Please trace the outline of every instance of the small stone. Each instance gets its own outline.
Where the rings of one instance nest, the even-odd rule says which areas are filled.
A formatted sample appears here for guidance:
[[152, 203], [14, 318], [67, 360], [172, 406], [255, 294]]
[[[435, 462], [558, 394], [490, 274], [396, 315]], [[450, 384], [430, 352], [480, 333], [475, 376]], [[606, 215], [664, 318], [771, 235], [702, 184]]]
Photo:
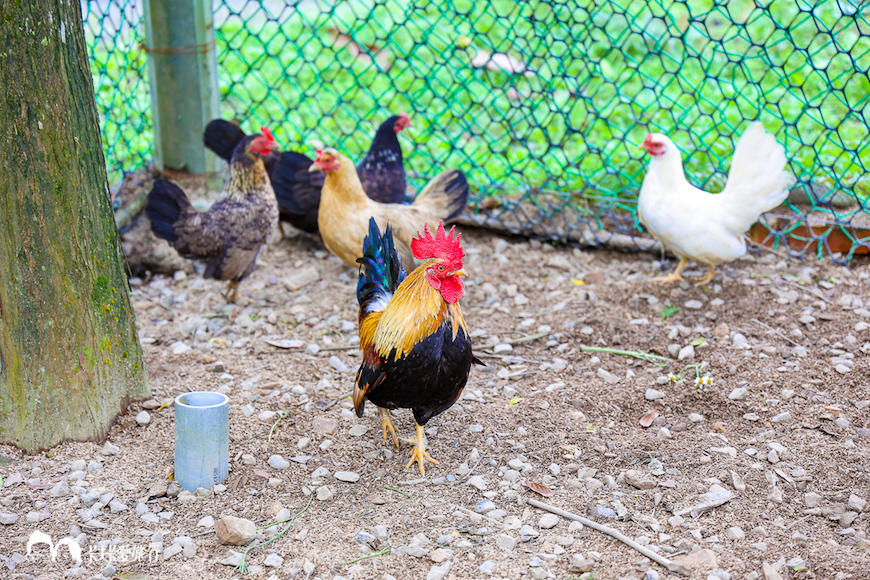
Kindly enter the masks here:
[[[447, 575], [451, 567], [451, 563], [452, 562], [448, 561], [443, 564], [439, 566], [435, 565], [431, 567], [426, 577], [426, 580], [443, 580]], [[518, 294], [517, 298], [520, 296]]]
[[732, 337], [731, 341], [733, 346], [739, 349], [750, 349], [751, 347], [748, 341], [745, 336], [740, 333], [735, 333]]
[[[496, 545], [503, 550], [512, 551], [516, 546], [517, 541], [512, 537], [505, 534], [501, 534], [496, 537]], [[0, 523], [4, 523], [1, 520]], [[2, 517], [1, 513], [0, 517]]]
[[214, 527], [215, 523], [213, 516], [206, 516], [201, 518], [197, 524], [197, 527], [210, 528]]
[[149, 413], [143, 410], [138, 413], [135, 418], [136, 423], [142, 426], [149, 424], [151, 419]]
[[339, 471], [334, 474], [335, 478], [341, 481], [353, 483], [357, 482], [360, 478], [360, 475], [354, 472], [346, 471]]
[[676, 558], [673, 561], [684, 566], [697, 570], [710, 570], [718, 567], [718, 560], [715, 552], [709, 549], [702, 549], [684, 556]]
[[733, 389], [727, 397], [731, 400], [743, 400], [747, 398], [749, 394], [749, 390], [743, 387]]
[[442, 548], [438, 548], [429, 554], [430, 559], [435, 563], [439, 564], [449, 559], [453, 554], [452, 550]]
[[668, 440], [673, 438], [672, 434], [670, 430], [665, 427], [663, 427], [658, 430], [657, 435], [658, 438], [664, 440]]
[[665, 393], [651, 388], [647, 388], [645, 392], [645, 396], [646, 400], [651, 400], [649, 401], [661, 399], [665, 397]]
[[773, 422], [781, 422], [789, 420], [793, 417], [792, 416], [790, 412], [786, 411], [786, 412], [781, 413], [771, 418], [772, 423]]
[[326, 486], [321, 486], [316, 489], [316, 498], [320, 501], [328, 501], [334, 498], [334, 494], [330, 488]]
[[619, 377], [600, 367], [597, 371], [597, 376], [602, 379], [609, 384], [615, 384], [621, 381]]
[[181, 545], [177, 544], [173, 544], [166, 548], [163, 552], [163, 559], [168, 560], [174, 556], [182, 552], [183, 549]]
[[559, 517], [553, 514], [545, 514], [540, 518], [539, 523], [539, 527], [542, 529], [551, 529], [557, 526], [560, 520]]
[[775, 464], [779, 462], [780, 460], [779, 455], [775, 449], [771, 449], [768, 453], [767, 458], [770, 463]]
[[332, 368], [339, 372], [345, 372], [349, 370], [346, 364], [337, 357], [337, 356], [331, 355], [328, 361]]
[[738, 541], [745, 538], [745, 532], [739, 526], [736, 526], [728, 528], [727, 535], [728, 538], [734, 541]]
[[489, 560], [485, 561], [479, 566], [478, 571], [485, 574], [490, 575], [493, 573], [495, 566], [494, 562]]
[[271, 467], [277, 470], [281, 470], [286, 469], [290, 466], [290, 462], [286, 460], [280, 455], [273, 455], [269, 458], [268, 462]]
[[655, 482], [648, 478], [643, 472], [636, 470], [629, 470], [624, 473], [626, 483], [638, 489], [651, 489], [655, 487]]
[[368, 426], [361, 424], [357, 424], [348, 431], [348, 435], [355, 437], [359, 437], [365, 434], [369, 430]]
[[214, 525], [216, 534], [220, 544], [243, 545], [250, 543], [257, 535], [256, 524], [252, 521], [247, 519], [230, 516], [226, 516], [217, 521]]
[[818, 507], [823, 499], [821, 495], [814, 492], [807, 492], [804, 496], [804, 502], [807, 508], [813, 508]]
[[482, 476], [476, 476], [469, 477], [467, 484], [478, 489], [482, 491], [486, 489], [486, 483]]
[[571, 572], [588, 573], [593, 570], [595, 564], [594, 560], [588, 559], [579, 554], [574, 554], [571, 559], [570, 568]]
[[854, 494], [851, 494], [848, 500], [847, 504], [848, 508], [857, 512], [863, 512], [867, 504], [867, 501], [860, 497]]
[[277, 568], [282, 567], [284, 563], [284, 558], [283, 558], [277, 554], [269, 554], [263, 561], [263, 565], [266, 567]]
[[689, 360], [694, 359], [695, 353], [694, 346], [690, 344], [680, 349], [678, 356], [678, 360]]
[[120, 512], [125, 511], [129, 509], [127, 505], [117, 500], [113, 500], [109, 503], [110, 513], [116, 513]]
[[523, 525], [519, 532], [520, 536], [533, 537], [537, 537], [541, 534], [529, 525]]
[[64, 479], [55, 484], [48, 492], [49, 497], [64, 497], [70, 495], [70, 489], [67, 481]]
[[191, 347], [182, 341], [178, 341], [171, 346], [171, 350], [173, 354], [178, 355], [183, 354], [191, 350]]
[[474, 512], [483, 514], [496, 509], [495, 505], [492, 501], [488, 500], [483, 501], [479, 502], [474, 506]]
[[229, 555], [219, 562], [221, 564], [227, 566], [237, 567], [241, 562], [244, 556], [243, 554], [232, 550], [229, 550]]
[[497, 354], [501, 354], [513, 351], [512, 345], [504, 343], [498, 344], [493, 347], [493, 353]]
[[328, 434], [334, 432], [337, 426], [337, 422], [334, 418], [328, 417], [317, 417], [312, 420], [312, 429], [319, 434]]
[[782, 575], [774, 568], [768, 562], [762, 562], [762, 570], [765, 580], [784, 580]]
[[121, 449], [107, 440], [101, 450], [102, 455], [116, 455]]

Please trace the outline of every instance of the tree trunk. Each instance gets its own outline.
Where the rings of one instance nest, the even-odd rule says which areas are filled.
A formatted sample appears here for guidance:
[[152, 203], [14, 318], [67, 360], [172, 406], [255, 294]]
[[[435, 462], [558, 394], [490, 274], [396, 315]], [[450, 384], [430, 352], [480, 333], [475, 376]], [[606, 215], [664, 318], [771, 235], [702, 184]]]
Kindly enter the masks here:
[[115, 416], [131, 401], [150, 395], [110, 203], [91, 78], [86, 51], [79, 0], [0, 1], [0, 262], [0, 440], [32, 453], [66, 440], [103, 439]]

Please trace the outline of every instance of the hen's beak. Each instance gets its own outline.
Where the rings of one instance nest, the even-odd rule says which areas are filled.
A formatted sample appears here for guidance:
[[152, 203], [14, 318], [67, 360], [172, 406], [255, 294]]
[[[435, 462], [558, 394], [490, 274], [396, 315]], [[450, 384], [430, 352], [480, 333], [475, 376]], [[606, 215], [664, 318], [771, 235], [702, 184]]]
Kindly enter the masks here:
[[456, 276], [468, 276], [468, 274], [464, 269], [460, 269], [451, 273], [451, 275]]
[[649, 151], [649, 145], [647, 142], [643, 142], [643, 143], [639, 145], [639, 149], [640, 148], [646, 151]]
[[320, 171], [322, 171], [322, 167], [316, 162], [314, 162], [309, 168], [309, 172]]

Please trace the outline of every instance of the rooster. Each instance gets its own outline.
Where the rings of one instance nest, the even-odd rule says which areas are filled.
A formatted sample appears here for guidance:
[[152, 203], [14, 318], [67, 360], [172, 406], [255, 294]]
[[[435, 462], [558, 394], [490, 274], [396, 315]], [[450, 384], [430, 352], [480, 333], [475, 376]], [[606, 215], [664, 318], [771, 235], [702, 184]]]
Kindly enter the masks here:
[[232, 155], [222, 197], [207, 212], [201, 213], [194, 209], [186, 195], [178, 186], [166, 180], [156, 179], [147, 200], [146, 212], [155, 236], [166, 240], [185, 258], [205, 260], [206, 265], [204, 277], [229, 282], [225, 296], [230, 303], [239, 299], [238, 284], [254, 270], [257, 257], [265, 244], [278, 215], [276, 200], [266, 172], [263, 159], [268, 157], [276, 145], [269, 128], [263, 127], [261, 133], [244, 137], [237, 145]]
[[669, 138], [661, 134], [649, 134], [641, 146], [651, 157], [648, 170], [643, 182], [638, 200], [637, 213], [639, 220], [653, 236], [680, 258], [677, 268], [672, 274], [655, 280], [666, 282], [682, 280], [681, 274], [690, 258], [706, 265], [709, 273], [697, 283], [701, 287], [713, 279], [715, 265], [737, 259], [746, 253], [744, 234], [762, 213], [775, 207], [786, 199], [793, 177], [784, 171], [787, 161], [784, 149], [764, 128], [760, 122], [753, 122], [738, 141], [725, 189], [720, 194], [712, 194], [693, 187], [685, 178], [680, 151]]
[[374, 218], [370, 218], [368, 234], [365, 240], [358, 285], [360, 347], [363, 353], [363, 361], [357, 373], [353, 393], [353, 403], [358, 417], [362, 417], [366, 398], [380, 409], [384, 441], [389, 433], [398, 446], [397, 431], [392, 422], [389, 409], [412, 408], [416, 423], [416, 437], [406, 441], [412, 444], [411, 458], [406, 467], [418, 463], [421, 474], [425, 474], [424, 461], [438, 464], [426, 451], [426, 440], [423, 427], [430, 419], [448, 409], [458, 400], [466, 384], [472, 363], [484, 365], [473, 355], [467, 328], [458, 302], [464, 291], [463, 251], [459, 234], [454, 238], [454, 227], [447, 236], [440, 221], [434, 238], [424, 224], [424, 233], [411, 241], [413, 255], [424, 262], [407, 276], [395, 248], [391, 226], [387, 226], [383, 237]]
[[348, 158], [332, 147], [317, 152], [317, 157], [310, 170], [326, 173], [318, 216], [318, 227], [324, 243], [329, 250], [351, 266], [357, 266], [357, 260], [363, 256], [363, 242], [368, 230], [369, 219], [373, 217], [382, 229], [390, 224], [396, 246], [404, 264], [410, 266], [415, 264], [411, 248], [411, 238], [427, 223], [434, 223], [440, 220], [448, 221], [456, 217], [464, 210], [469, 194], [469, 186], [464, 174], [457, 170], [447, 170], [435, 177], [418, 195], [412, 205], [382, 204], [367, 197], [356, 170]]
[[[303, 154], [296, 152], [273, 152], [264, 159], [278, 202], [280, 219], [307, 233], [317, 233], [317, 214], [323, 182], [323, 175], [308, 172], [313, 160]], [[403, 113], [388, 118], [379, 128], [368, 152], [357, 168], [365, 193], [374, 200], [383, 203], [403, 203], [406, 195], [406, 178], [401, 147], [397, 135], [410, 125], [410, 117]], [[234, 148], [247, 134], [235, 124], [225, 120], [213, 120], [206, 127], [203, 137], [204, 144], [218, 156], [229, 161]]]

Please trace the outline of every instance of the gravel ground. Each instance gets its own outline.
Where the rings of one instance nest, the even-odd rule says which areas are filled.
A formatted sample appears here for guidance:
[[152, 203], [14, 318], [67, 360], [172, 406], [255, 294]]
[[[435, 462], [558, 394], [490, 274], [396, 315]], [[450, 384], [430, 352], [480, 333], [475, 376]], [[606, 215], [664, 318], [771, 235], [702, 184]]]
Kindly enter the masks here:
[[[772, 253], [721, 268], [711, 288], [652, 283], [663, 266], [648, 255], [566, 249], [469, 230], [463, 232], [470, 275], [462, 304], [478, 353], [491, 367], [474, 369], [461, 402], [426, 425], [431, 455], [440, 462], [424, 475], [405, 466], [408, 449], [383, 442], [373, 407], [357, 420], [347, 399], [357, 365], [355, 272], [324, 252], [318, 242], [299, 236], [272, 243], [242, 290], [242, 304], [225, 305], [219, 284], [188, 273], [130, 281], [154, 397], [131, 407], [110, 430], [107, 443], [67, 443], [35, 457], [1, 446], [0, 551], [4, 578], [230, 578], [245, 546], [220, 545], [214, 524], [229, 523], [247, 540], [261, 543], [283, 531], [276, 541], [247, 553], [249, 572], [266, 579], [544, 578], [647, 579], [680, 577], [602, 533], [528, 505], [531, 498], [611, 526], [660, 554], [692, 566], [695, 578], [712, 580], [778, 578], [860, 579], [870, 577], [866, 534], [870, 495], [868, 448], [870, 297], [866, 261], [846, 269], [823, 262], [784, 262]], [[230, 474], [224, 485], [191, 495], [172, 482], [174, 423], [172, 398], [189, 390], [217, 390], [230, 397]], [[61, 549], [54, 563], [44, 545], [26, 557], [28, 539], [36, 529], [55, 539], [76, 538], [85, 553], [80, 567]], [[674, 359], [658, 364], [619, 354], [583, 351], [583, 347], [639, 351]], [[398, 411], [395, 424], [405, 435], [414, 432], [411, 413]], [[249, 523], [220, 519], [232, 515], [263, 527], [299, 513], [292, 522], [253, 532]], [[542, 497], [521, 482], [548, 486], [553, 497]]]

